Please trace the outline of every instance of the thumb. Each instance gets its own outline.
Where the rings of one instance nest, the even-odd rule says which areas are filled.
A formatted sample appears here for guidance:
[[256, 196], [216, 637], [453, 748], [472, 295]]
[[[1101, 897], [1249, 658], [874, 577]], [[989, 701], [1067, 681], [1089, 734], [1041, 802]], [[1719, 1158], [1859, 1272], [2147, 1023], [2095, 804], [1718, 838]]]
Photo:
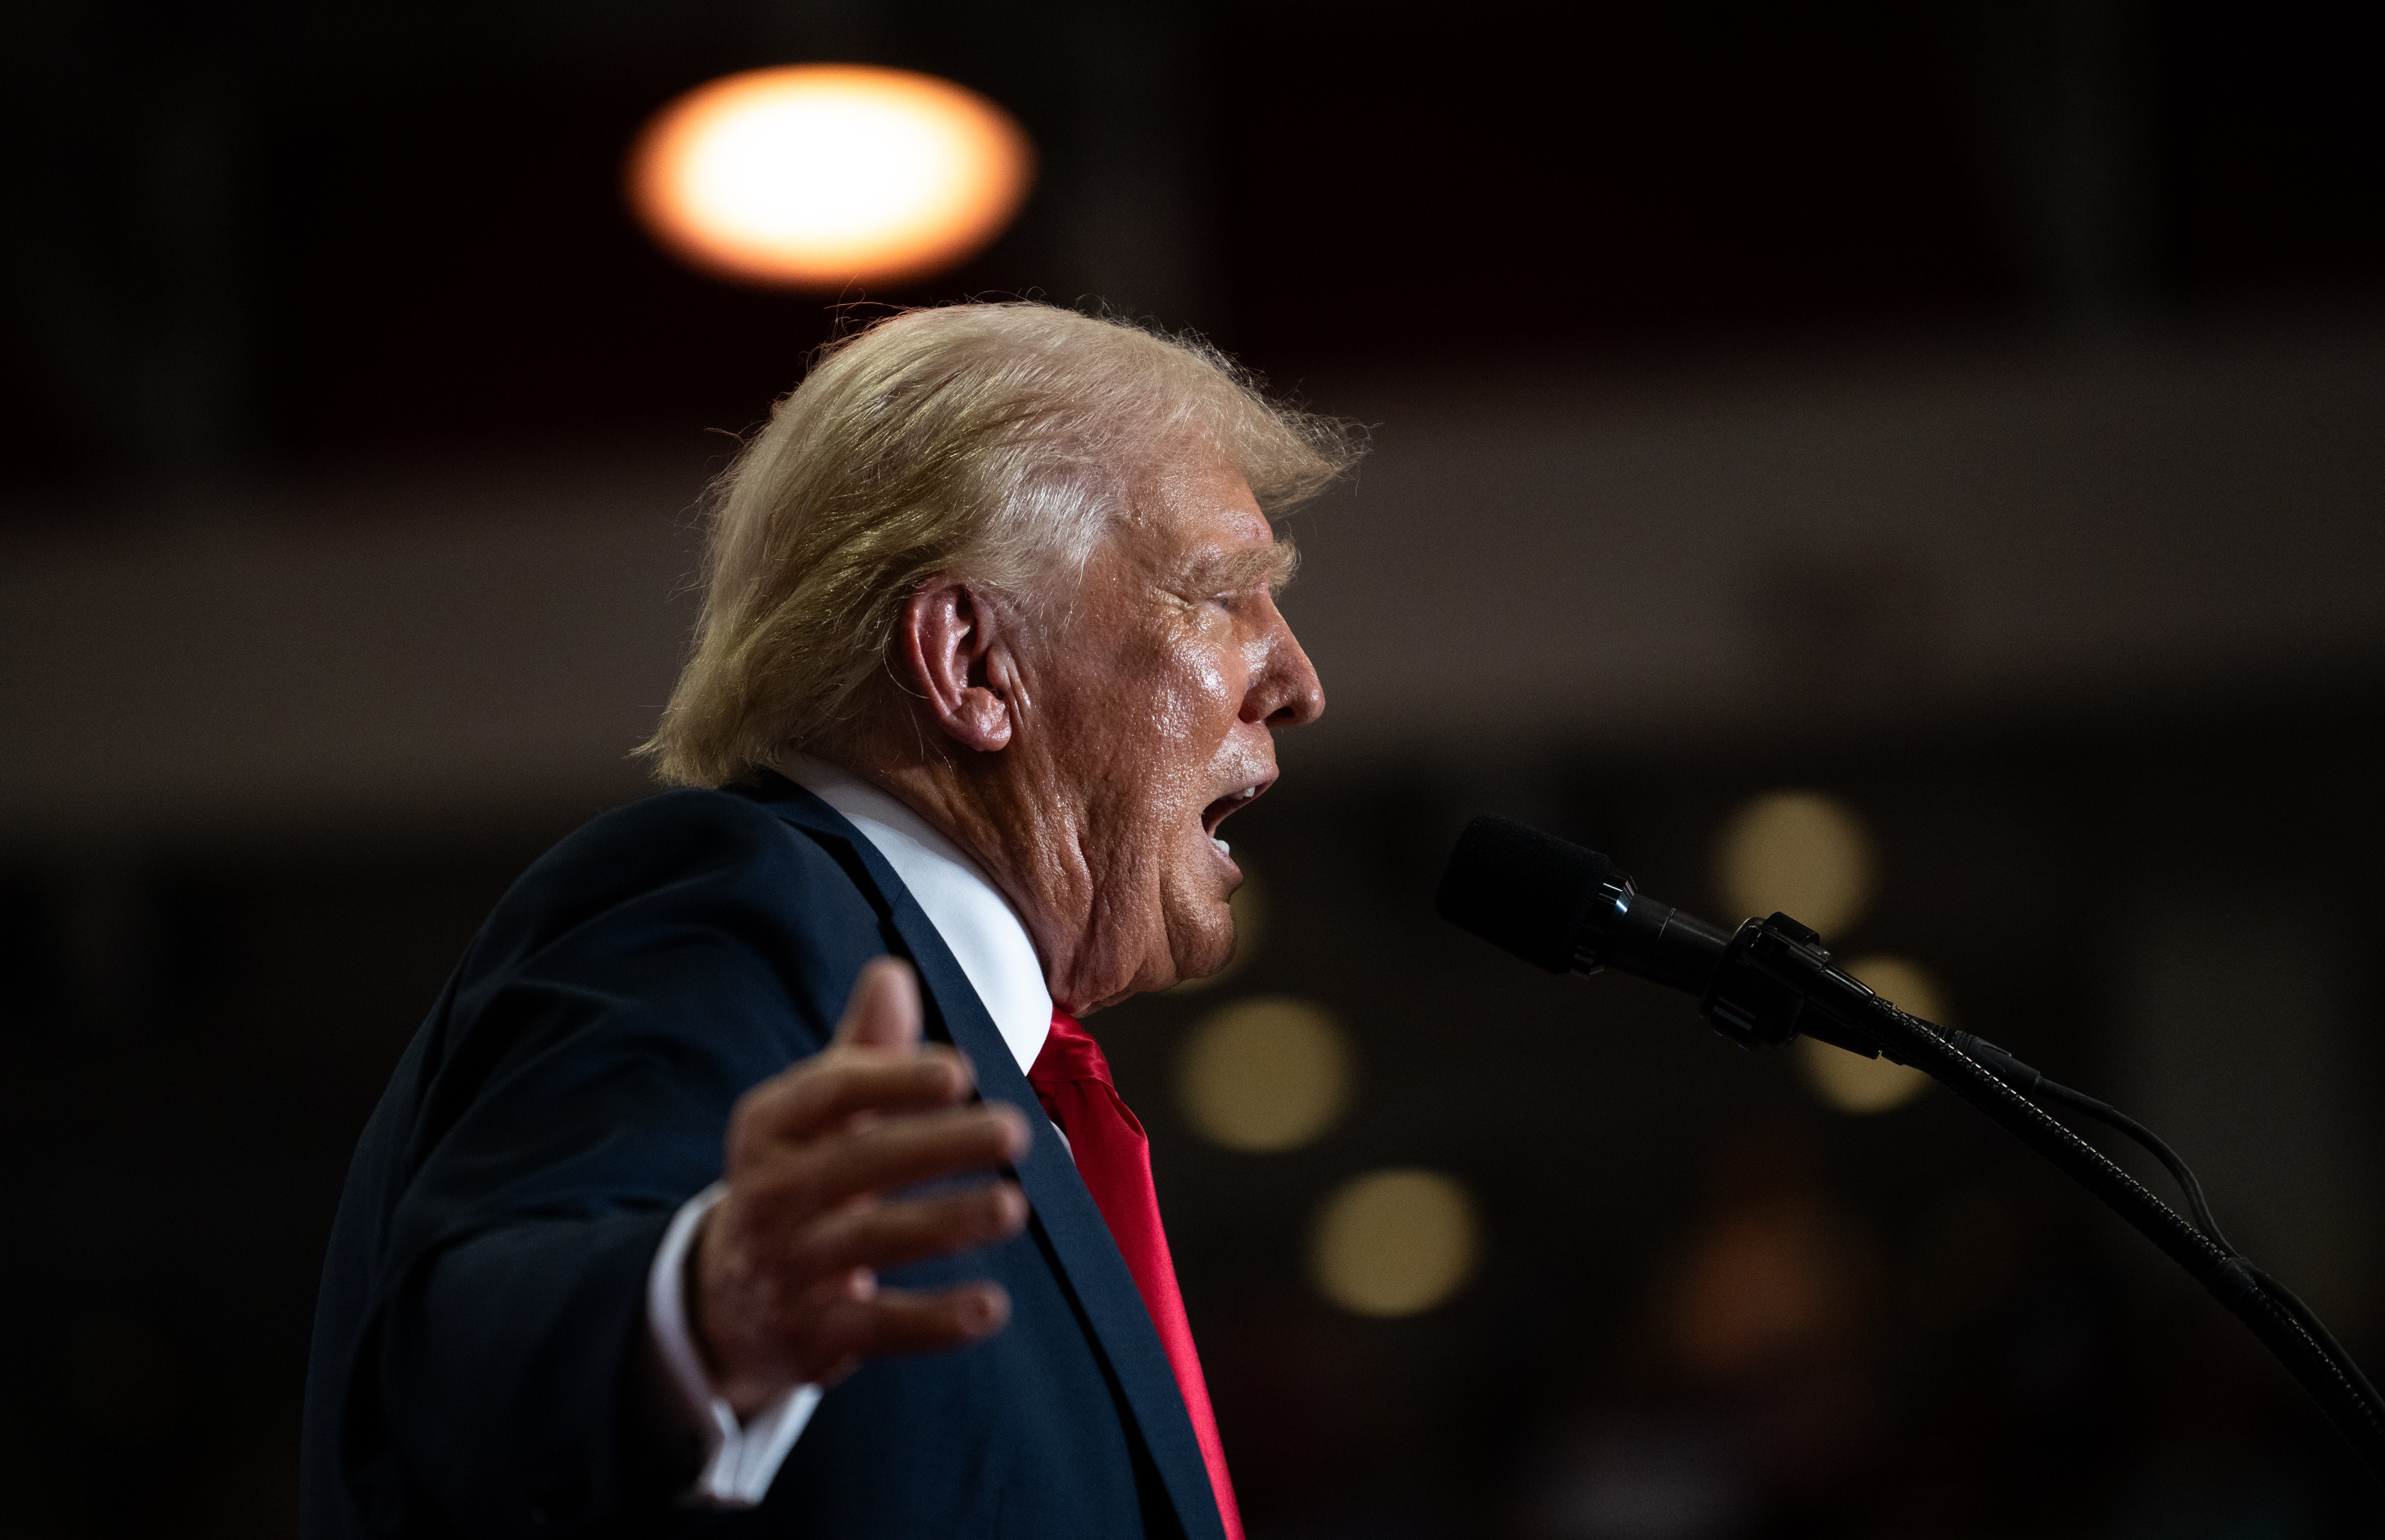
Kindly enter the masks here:
[[922, 1015], [916, 977], [908, 962], [890, 956], [872, 960], [861, 972], [835, 1035], [835, 1044], [904, 1052], [917, 1048], [922, 1037]]

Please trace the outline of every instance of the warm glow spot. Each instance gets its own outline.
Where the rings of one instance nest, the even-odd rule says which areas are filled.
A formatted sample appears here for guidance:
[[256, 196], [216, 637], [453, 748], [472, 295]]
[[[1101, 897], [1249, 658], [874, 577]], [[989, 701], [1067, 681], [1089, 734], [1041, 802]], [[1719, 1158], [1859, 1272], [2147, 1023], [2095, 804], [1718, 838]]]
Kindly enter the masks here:
[[[1803, 1037], [1792, 1046], [1799, 1066], [1820, 1099], [1834, 1109], [1855, 1115], [1886, 1112], [1912, 1100], [1930, 1083], [1923, 1071], [1879, 1059], [1867, 1059]], [[1916, 962], [1895, 957], [1873, 956], [1842, 964], [1846, 972], [1908, 1013], [1941, 1025], [1949, 1025], [1943, 995], [1932, 977]]]
[[1828, 938], [1857, 920], [1873, 892], [1874, 859], [1871, 841], [1857, 815], [1839, 800], [1813, 791], [1778, 791], [1754, 798], [1736, 811], [1726, 824], [1717, 847], [1717, 883], [1732, 916], [1760, 916], [1781, 911]]
[[1703, 1374], [1736, 1374], [1837, 1336], [1856, 1309], [1858, 1262], [1849, 1236], [1829, 1214], [1809, 1203], [1792, 1200], [1717, 1216], [1694, 1238], [1666, 1300], [1674, 1347], [1690, 1367]]
[[1353, 1179], [1328, 1198], [1313, 1226], [1310, 1260], [1312, 1283], [1328, 1300], [1357, 1314], [1387, 1318], [1416, 1314], [1445, 1301], [1464, 1285], [1473, 1269], [1479, 1248], [1479, 1226], [1472, 1199], [1461, 1183], [1441, 1173], [1414, 1168], [1380, 1171]]
[[1229, 1149], [1255, 1152], [1283, 1151], [1313, 1141], [1336, 1124], [1348, 1103], [1352, 1076], [1352, 1056], [1343, 1032], [1329, 1013], [1316, 1005], [1291, 999], [1261, 998], [1229, 1005], [1204, 1018], [1188, 1040], [1178, 1063], [1177, 1089], [1184, 1116], [1203, 1136]]
[[972, 255], [1008, 225], [1032, 178], [1032, 149], [1016, 120], [995, 104], [953, 82], [908, 71], [861, 66], [807, 65], [745, 71], [700, 86], [661, 109], [644, 130], [631, 155], [628, 179], [632, 205], [656, 238], [680, 258], [718, 276], [765, 285], [832, 288], [855, 280], [892, 281], [926, 276]]

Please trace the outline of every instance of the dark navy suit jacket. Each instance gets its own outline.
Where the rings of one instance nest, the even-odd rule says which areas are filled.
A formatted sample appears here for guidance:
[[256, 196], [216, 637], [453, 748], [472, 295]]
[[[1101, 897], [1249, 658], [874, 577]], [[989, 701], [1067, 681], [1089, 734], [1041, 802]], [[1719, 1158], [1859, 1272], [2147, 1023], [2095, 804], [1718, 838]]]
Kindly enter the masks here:
[[[391, 1535], [688, 1534], [1120, 1540], [1139, 1534], [1223, 1540], [1193, 1432], [1161, 1345], [1103, 1219], [971, 986], [912, 897], [866, 838], [810, 793], [775, 776], [746, 791], [672, 791], [598, 818], [541, 858], [498, 904], [401, 1062], [358, 1146], [332, 1236], [315, 1326], [304, 1433], [304, 1526], [309, 1540]], [[647, 1270], [673, 1211], [721, 1174], [725, 1124], [741, 1092], [827, 1044], [862, 964], [890, 951], [918, 967], [930, 1037], [952, 1042], [974, 1062], [982, 1094], [1020, 1106], [1036, 1136], [1017, 1171], [1033, 1210], [1027, 1231], [1007, 1244], [889, 1273], [890, 1285], [924, 1286], [990, 1275], [1010, 1291], [1012, 1322], [989, 1340], [947, 1353], [872, 1360], [827, 1395], [759, 1509], [727, 1514], [676, 1506], [694, 1467], [658, 1428], [640, 1364]]]

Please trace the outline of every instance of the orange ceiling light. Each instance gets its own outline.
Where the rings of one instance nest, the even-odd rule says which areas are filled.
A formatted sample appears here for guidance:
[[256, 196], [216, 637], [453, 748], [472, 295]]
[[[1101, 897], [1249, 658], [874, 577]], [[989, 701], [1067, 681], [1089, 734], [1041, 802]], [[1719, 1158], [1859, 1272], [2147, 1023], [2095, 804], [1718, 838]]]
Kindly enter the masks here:
[[810, 65], [757, 69], [724, 77], [693, 90], [658, 111], [634, 146], [628, 169], [631, 203], [656, 240], [678, 257], [715, 276], [757, 285], [820, 289], [919, 279], [956, 265], [989, 243], [1014, 217], [1033, 179], [1032, 147], [1017, 121], [995, 103], [951, 81], [910, 71], [864, 66]]

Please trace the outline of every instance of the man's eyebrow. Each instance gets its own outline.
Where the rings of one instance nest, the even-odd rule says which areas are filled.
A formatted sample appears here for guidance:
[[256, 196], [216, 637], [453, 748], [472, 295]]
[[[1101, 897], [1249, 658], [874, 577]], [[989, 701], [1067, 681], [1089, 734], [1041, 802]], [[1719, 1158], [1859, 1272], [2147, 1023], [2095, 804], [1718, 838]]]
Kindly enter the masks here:
[[1246, 548], [1230, 553], [1209, 557], [1196, 564], [1192, 573], [1195, 586], [1215, 592], [1235, 592], [1263, 586], [1279, 592], [1291, 579], [1298, 565], [1298, 553], [1290, 536], [1281, 536], [1269, 546]]

